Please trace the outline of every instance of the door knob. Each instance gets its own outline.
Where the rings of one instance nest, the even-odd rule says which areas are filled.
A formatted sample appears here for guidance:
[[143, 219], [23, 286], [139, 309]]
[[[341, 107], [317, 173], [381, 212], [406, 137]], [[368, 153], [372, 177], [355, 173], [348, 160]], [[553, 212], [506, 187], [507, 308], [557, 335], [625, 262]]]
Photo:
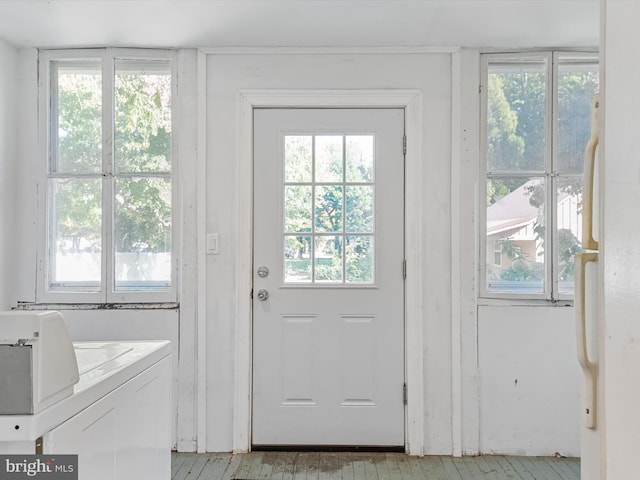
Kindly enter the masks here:
[[268, 299], [269, 297], [269, 293], [267, 290], [263, 289], [262, 289], [257, 292], [257, 297], [260, 301], [264, 301]]

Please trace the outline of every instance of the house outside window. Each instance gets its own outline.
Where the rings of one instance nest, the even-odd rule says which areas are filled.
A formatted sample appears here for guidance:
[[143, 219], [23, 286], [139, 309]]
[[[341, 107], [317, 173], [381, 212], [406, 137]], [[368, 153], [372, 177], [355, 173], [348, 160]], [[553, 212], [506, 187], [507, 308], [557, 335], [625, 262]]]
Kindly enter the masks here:
[[538, 52], [513, 54], [487, 54], [482, 56], [482, 151], [484, 158], [481, 163], [483, 186], [481, 190], [481, 296], [491, 298], [540, 298], [554, 301], [573, 298], [573, 263], [575, 253], [581, 251], [581, 209], [584, 150], [590, 135], [590, 117], [591, 99], [599, 90], [598, 58], [594, 53], [562, 52]]
[[496, 250], [494, 250], [494, 265], [498, 266], [498, 267], [502, 266], [502, 257], [503, 253], [501, 249], [499, 248]]
[[46, 170], [39, 191], [44, 210], [41, 214], [45, 242], [39, 248], [37, 301], [42, 302], [75, 302], [104, 303], [176, 301], [175, 225], [174, 156], [172, 99], [175, 89], [173, 52], [123, 49], [94, 49], [89, 50], [45, 51], [40, 53], [41, 133]]

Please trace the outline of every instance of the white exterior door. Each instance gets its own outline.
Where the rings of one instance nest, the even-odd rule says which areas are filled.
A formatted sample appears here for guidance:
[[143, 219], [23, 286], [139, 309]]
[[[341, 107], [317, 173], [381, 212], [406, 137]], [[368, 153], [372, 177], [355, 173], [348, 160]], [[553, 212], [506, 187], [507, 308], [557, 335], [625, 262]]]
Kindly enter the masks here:
[[254, 109], [254, 256], [253, 301], [253, 384], [252, 445], [257, 446], [404, 446], [404, 290], [403, 269], [404, 247], [404, 109]]

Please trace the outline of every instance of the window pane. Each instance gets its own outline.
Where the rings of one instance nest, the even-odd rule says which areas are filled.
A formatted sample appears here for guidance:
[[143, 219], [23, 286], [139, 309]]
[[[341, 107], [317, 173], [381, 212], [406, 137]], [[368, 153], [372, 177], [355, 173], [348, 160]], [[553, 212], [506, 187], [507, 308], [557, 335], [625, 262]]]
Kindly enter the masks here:
[[343, 188], [340, 186], [317, 186], [315, 200], [315, 227], [317, 232], [342, 232], [343, 193]]
[[346, 268], [346, 281], [357, 283], [372, 283], [374, 276], [373, 274], [374, 270], [373, 261], [374, 257], [373, 236], [347, 236], [345, 246]]
[[351, 135], [345, 137], [346, 163], [346, 182], [362, 182], [371, 183], [373, 180], [373, 139], [373, 135]]
[[115, 181], [114, 223], [115, 261], [115, 290], [143, 290], [171, 285], [171, 181], [164, 178], [120, 178]]
[[581, 242], [582, 216], [582, 190], [583, 178], [577, 177], [558, 177], [557, 206], [557, 242], [558, 264], [558, 277], [559, 293], [564, 294], [573, 294], [574, 288], [574, 254], [582, 251]]
[[98, 290], [101, 277], [101, 231], [102, 219], [101, 196], [101, 179], [51, 179], [50, 187], [52, 207], [51, 212], [51, 243], [49, 251], [56, 254], [51, 259], [50, 289], [80, 282], [96, 282], [92, 285], [84, 285], [91, 290]]
[[487, 168], [489, 172], [530, 171], [543, 171], [545, 166], [545, 116], [546, 62], [542, 60], [527, 62], [509, 62], [490, 64], [488, 73], [487, 98]]
[[170, 65], [167, 61], [147, 62], [117, 60], [115, 66], [115, 112], [114, 110], [116, 168], [116, 172], [171, 172], [171, 76]]
[[315, 136], [315, 182], [343, 182], [343, 136], [327, 136]]
[[285, 233], [307, 232], [311, 232], [312, 228], [312, 186], [285, 186]]
[[[545, 263], [544, 239], [545, 221], [545, 213], [544, 204], [546, 196], [544, 178], [511, 177], [489, 178], [487, 182], [486, 239], [486, 283], [488, 292], [517, 293], [544, 293]], [[499, 263], [495, 252], [502, 252]]]
[[346, 186], [346, 232], [353, 233], [373, 233], [373, 212], [374, 200], [373, 195], [374, 193], [373, 186]]
[[318, 282], [341, 282], [343, 278], [342, 257], [342, 237], [338, 236], [315, 236], [315, 280]]
[[284, 137], [284, 283], [360, 283], [371, 284], [374, 280], [374, 188], [373, 181], [374, 159], [374, 135], [324, 135], [288, 135]]
[[289, 135], [284, 138], [285, 146], [285, 182], [312, 182], [312, 136], [293, 136]]
[[590, 137], [591, 98], [599, 91], [599, 77], [597, 64], [586, 64], [566, 62], [559, 65], [558, 70], [558, 96], [556, 146], [555, 152], [556, 160], [556, 170], [560, 173], [573, 173], [581, 174], [583, 170], [583, 161], [585, 147]]
[[306, 283], [311, 282], [311, 269], [312, 247], [311, 237], [307, 236], [285, 236], [284, 271], [285, 282], [304, 282]]
[[54, 71], [56, 75], [57, 91], [52, 92], [57, 108], [53, 120], [54, 130], [52, 134], [52, 143], [57, 141], [57, 145], [52, 145], [53, 152], [57, 154], [57, 158], [52, 158], [51, 170], [55, 172], [72, 173], [93, 173], [100, 172], [102, 167], [102, 88], [100, 64], [91, 62], [81, 63], [69, 63], [59, 62], [54, 64]]

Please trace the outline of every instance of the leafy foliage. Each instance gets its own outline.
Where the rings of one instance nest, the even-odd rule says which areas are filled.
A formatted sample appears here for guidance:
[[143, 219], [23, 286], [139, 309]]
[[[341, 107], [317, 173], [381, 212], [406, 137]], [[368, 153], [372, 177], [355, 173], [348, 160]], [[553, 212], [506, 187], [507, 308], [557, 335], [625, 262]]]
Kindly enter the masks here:
[[[171, 252], [171, 183], [169, 177], [171, 170], [171, 83], [169, 74], [146, 74], [137, 72], [115, 75], [114, 143], [116, 176], [111, 179], [114, 193], [113, 214], [116, 251], [125, 252], [153, 251], [158, 252]], [[54, 180], [57, 184], [55, 203], [58, 250], [78, 252], [83, 243], [100, 246], [103, 210], [101, 195], [102, 189], [102, 88], [99, 71], [94, 74], [88, 74], [61, 67], [58, 71], [58, 173], [69, 175], [67, 180]], [[78, 174], [88, 174], [88, 178], [73, 178]]]
[[511, 266], [500, 273], [500, 278], [504, 280], [515, 281], [521, 281], [534, 282], [541, 281], [544, 277], [544, 265], [540, 263], [530, 262], [523, 258], [518, 258]]
[[[543, 70], [532, 64], [514, 65], [504, 69], [498, 67], [488, 75], [487, 147], [487, 170], [493, 174], [487, 183], [486, 200], [488, 206], [505, 197], [534, 178], [545, 174], [545, 121], [551, 121], [551, 116], [545, 118], [546, 106], [546, 81]], [[556, 139], [554, 157], [558, 201], [567, 196], [577, 199], [579, 213], [581, 206], [583, 158], [583, 151], [590, 134], [590, 99], [598, 91], [598, 75], [594, 68], [568, 63], [560, 64], [557, 84], [558, 100], [554, 133]], [[497, 240], [496, 245], [512, 260], [511, 265], [500, 272], [502, 280], [527, 281], [538, 281], [544, 278], [543, 264], [518, 252], [515, 243], [509, 237]], [[561, 228], [558, 232], [558, 280], [569, 281], [573, 278], [573, 257], [576, 251], [580, 251], [580, 241], [569, 229]], [[526, 189], [530, 204], [541, 212], [545, 211], [546, 191], [548, 187], [544, 182], [532, 182]], [[539, 214], [532, 227], [536, 238], [536, 256], [542, 258], [545, 252], [547, 234], [543, 215]], [[513, 176], [520, 172], [532, 172], [526, 175]]]
[[297, 281], [310, 281], [310, 263], [314, 264], [315, 280], [339, 282], [373, 282], [373, 232], [374, 224], [373, 145], [371, 136], [309, 135], [307, 136], [285, 136], [285, 259], [288, 277]]

